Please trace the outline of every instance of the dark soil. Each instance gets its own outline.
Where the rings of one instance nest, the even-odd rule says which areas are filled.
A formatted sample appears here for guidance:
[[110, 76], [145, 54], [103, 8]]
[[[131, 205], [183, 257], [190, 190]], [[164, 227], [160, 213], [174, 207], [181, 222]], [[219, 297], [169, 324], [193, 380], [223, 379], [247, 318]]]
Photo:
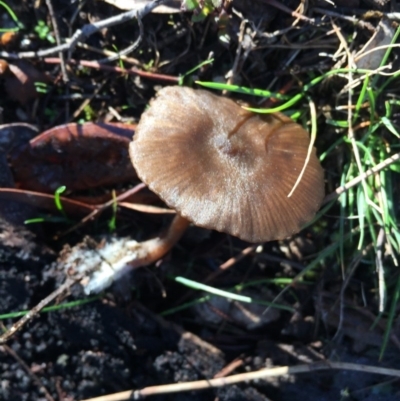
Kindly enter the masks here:
[[[355, 353], [347, 336], [335, 344], [310, 343], [312, 326], [303, 321], [290, 325], [287, 315], [259, 329], [249, 331], [231, 323], [216, 326], [201, 320], [194, 309], [173, 315], [168, 321], [156, 315], [157, 311], [168, 309], [175, 299], [186, 295], [184, 290], [164, 281], [167, 297], [164, 301], [159, 291], [155, 290], [153, 273], [141, 271], [132, 276], [140, 301], [125, 298], [133, 296], [122, 292], [119, 285], [98, 300], [78, 307], [42, 314], [31, 322], [2, 347], [0, 357], [1, 385], [0, 399], [13, 401], [54, 399], [59, 400], [79, 400], [129, 389], [138, 389], [149, 386], [211, 378], [235, 358], [243, 358], [243, 364], [236, 372], [257, 370], [266, 366], [293, 365], [321, 360], [326, 356], [337, 360], [362, 364], [377, 364], [379, 349], [367, 344], [360, 353]], [[271, 400], [282, 401], [295, 399], [337, 401], [345, 391], [351, 392], [356, 400], [394, 400], [399, 389], [395, 382], [385, 382], [375, 375], [352, 372], [331, 371], [305, 374], [289, 378], [284, 377], [251, 384], [245, 383], [218, 389], [152, 397], [157, 400]], [[29, 309], [54, 289], [55, 280], [48, 277], [55, 256], [29, 250], [30, 243], [27, 239], [24, 247], [1, 247], [0, 313]], [[68, 300], [82, 299], [84, 295], [79, 287], [74, 287]], [[386, 366], [396, 366], [399, 362], [396, 352], [386, 359]], [[156, 273], [162, 281], [164, 269], [174, 270], [169, 262]], [[207, 341], [202, 340], [181, 327], [186, 327]], [[6, 319], [5, 323], [8, 327], [13, 322]], [[296, 335], [282, 334], [292, 330]], [[370, 390], [378, 383], [377, 390]], [[42, 393], [44, 387], [49, 394]]]

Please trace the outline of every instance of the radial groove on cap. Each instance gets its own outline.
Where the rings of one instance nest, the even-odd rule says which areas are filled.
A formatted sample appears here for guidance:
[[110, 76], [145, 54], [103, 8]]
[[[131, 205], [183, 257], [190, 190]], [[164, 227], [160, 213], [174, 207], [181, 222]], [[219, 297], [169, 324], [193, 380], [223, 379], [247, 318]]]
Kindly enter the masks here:
[[309, 135], [303, 128], [282, 114], [259, 115], [250, 113], [229, 99], [217, 96], [206, 91], [179, 87], [166, 87], [160, 91], [148, 110], [143, 114], [130, 146], [130, 153], [133, 164], [140, 178], [170, 206], [197, 225], [231, 234], [250, 242], [259, 242], [285, 238], [299, 231], [302, 225], [313, 217], [320, 205], [324, 195], [323, 172], [314, 149], [302, 179], [291, 197], [287, 197], [294, 185], [304, 165], [309, 144]]

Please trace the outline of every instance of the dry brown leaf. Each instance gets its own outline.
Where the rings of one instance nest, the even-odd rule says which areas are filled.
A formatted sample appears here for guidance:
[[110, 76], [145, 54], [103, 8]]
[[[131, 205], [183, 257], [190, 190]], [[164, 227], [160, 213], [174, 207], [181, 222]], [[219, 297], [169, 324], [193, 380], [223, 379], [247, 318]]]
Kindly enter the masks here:
[[22, 104], [24, 104], [38, 97], [39, 93], [36, 88], [36, 83], [50, 83], [51, 79], [49, 76], [41, 72], [31, 64], [24, 60], [17, 60], [12, 63], [8, 63], [8, 71], [2, 75], [4, 79], [4, 86], [7, 93], [10, 98], [17, 101]]
[[24, 147], [12, 152], [11, 161], [15, 178], [22, 188], [44, 192], [52, 192], [62, 185], [66, 185], [69, 190], [77, 190], [118, 183], [133, 180], [136, 176], [128, 155], [128, 146], [134, 131], [134, 126], [126, 124], [85, 123], [81, 125], [74, 123], [55, 127], [41, 134], [33, 139]]

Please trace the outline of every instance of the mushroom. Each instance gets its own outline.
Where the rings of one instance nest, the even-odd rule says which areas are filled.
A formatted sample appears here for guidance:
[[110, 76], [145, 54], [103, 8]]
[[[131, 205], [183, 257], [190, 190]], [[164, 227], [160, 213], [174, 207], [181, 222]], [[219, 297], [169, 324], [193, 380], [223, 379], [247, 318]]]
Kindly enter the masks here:
[[130, 158], [139, 177], [150, 189], [161, 197], [177, 214], [166, 235], [141, 243], [146, 251], [145, 264], [151, 263], [164, 255], [182, 235], [190, 222], [198, 226], [226, 233], [254, 243], [283, 239], [296, 233], [313, 217], [320, 206], [324, 195], [323, 172], [314, 148], [299, 183], [295, 186], [306, 160], [309, 144], [309, 135], [303, 128], [281, 113], [259, 115], [246, 110], [232, 100], [212, 94], [204, 90], [196, 90], [185, 87], [166, 87], [159, 91], [148, 110], [143, 113], [130, 146]]
[[249, 242], [262, 242], [285, 238], [299, 231], [306, 222], [313, 218], [321, 203], [324, 195], [323, 171], [313, 148], [306, 167], [303, 171], [308, 152], [309, 136], [306, 131], [283, 114], [258, 115], [245, 110], [232, 100], [214, 95], [206, 91], [179, 87], [166, 87], [160, 91], [148, 110], [144, 112], [129, 147], [130, 157], [139, 177], [172, 208], [177, 212], [170, 226], [164, 234], [140, 243], [130, 239], [112, 239], [94, 250], [82, 243], [63, 254], [62, 261], [64, 268], [79, 266], [79, 272], [94, 272], [83, 286], [86, 293], [99, 292], [131, 269], [150, 264], [164, 256], [180, 238], [190, 223], [230, 234]]

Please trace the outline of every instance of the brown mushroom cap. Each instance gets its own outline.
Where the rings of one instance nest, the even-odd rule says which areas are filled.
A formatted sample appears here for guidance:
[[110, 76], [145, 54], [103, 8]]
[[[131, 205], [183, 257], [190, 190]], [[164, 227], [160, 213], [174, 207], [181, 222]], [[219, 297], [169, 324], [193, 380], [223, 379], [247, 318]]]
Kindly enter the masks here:
[[292, 189], [304, 165], [309, 144], [309, 135], [304, 129], [283, 114], [255, 114], [245, 110], [228, 98], [220, 97], [203, 90], [195, 90], [183, 87], [166, 87], [160, 91], [148, 110], [142, 116], [130, 146], [130, 156], [139, 177], [172, 208], [196, 225], [230, 234], [250, 242], [261, 242], [285, 238], [299, 231], [304, 224], [312, 218], [319, 207], [324, 195], [323, 172], [314, 149], [302, 179], [291, 197], [287, 196]]

